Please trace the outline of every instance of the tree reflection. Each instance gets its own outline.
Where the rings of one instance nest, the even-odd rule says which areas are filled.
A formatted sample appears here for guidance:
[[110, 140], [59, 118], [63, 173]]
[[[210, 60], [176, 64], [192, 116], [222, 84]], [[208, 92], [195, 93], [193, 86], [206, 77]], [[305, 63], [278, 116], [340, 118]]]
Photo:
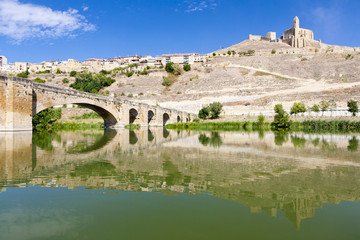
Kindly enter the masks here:
[[359, 141], [358, 140], [354, 135], [351, 140], [350, 138], [349, 142], [348, 140], [349, 144], [347, 148], [347, 150], [351, 152], [355, 152], [359, 150], [358, 149]]

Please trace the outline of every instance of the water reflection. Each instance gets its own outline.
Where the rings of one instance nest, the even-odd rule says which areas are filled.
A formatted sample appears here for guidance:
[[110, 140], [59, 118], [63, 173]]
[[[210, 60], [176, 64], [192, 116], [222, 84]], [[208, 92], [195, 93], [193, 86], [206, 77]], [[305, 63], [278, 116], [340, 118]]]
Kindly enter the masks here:
[[280, 210], [285, 213], [285, 217], [294, 224], [295, 228], [300, 228], [301, 220], [315, 216], [315, 209], [322, 207], [323, 203], [339, 203], [343, 201], [360, 201], [360, 157], [358, 153], [359, 136], [335, 135], [312, 135], [300, 133], [291, 134], [287, 133], [225, 132], [175, 132], [160, 128], [131, 131], [86, 131], [32, 134], [28, 133], [0, 133], [0, 187], [4, 192], [8, 187], [16, 186], [66, 187], [70, 189], [82, 186], [92, 189], [125, 190], [130, 191], [157, 191], [166, 194], [186, 193], [201, 194], [205, 191], [220, 199], [227, 199], [249, 207], [251, 213], [266, 212], [271, 216], [276, 216]]

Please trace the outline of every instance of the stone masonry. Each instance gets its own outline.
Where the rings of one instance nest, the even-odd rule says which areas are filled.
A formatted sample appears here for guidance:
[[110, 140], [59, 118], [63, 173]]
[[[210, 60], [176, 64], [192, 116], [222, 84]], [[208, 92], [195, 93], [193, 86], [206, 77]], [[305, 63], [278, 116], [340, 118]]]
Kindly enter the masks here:
[[7, 131], [28, 130], [32, 130], [32, 117], [44, 109], [55, 106], [61, 106], [65, 104], [74, 104], [88, 108], [93, 110], [103, 117], [105, 127], [110, 128], [120, 128], [131, 123], [146, 126], [163, 126], [168, 123], [185, 122], [191, 121], [196, 116], [189, 113], [146, 104], [133, 102], [121, 99], [92, 94], [73, 90], [50, 86], [33, 82], [33, 81], [16, 77], [10, 77], [0, 76], [0, 131]]

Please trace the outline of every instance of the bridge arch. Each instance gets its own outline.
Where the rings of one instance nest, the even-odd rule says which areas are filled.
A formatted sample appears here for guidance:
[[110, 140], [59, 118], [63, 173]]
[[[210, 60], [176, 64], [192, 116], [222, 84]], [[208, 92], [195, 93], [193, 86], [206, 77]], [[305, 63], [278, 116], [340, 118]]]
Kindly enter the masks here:
[[151, 110], [149, 110], [148, 113], [148, 124], [150, 124], [150, 123], [153, 119], [155, 115], [153, 111]]
[[163, 116], [163, 126], [165, 126], [167, 122], [170, 118], [171, 117], [167, 114], [169, 113], [164, 113]]
[[181, 122], [181, 118], [178, 114], [177, 119], [177, 123], [180, 123]]
[[131, 108], [129, 111], [129, 124], [132, 124], [136, 122], [134, 121], [138, 118], [138, 114], [139, 115], [137, 110], [135, 108]]

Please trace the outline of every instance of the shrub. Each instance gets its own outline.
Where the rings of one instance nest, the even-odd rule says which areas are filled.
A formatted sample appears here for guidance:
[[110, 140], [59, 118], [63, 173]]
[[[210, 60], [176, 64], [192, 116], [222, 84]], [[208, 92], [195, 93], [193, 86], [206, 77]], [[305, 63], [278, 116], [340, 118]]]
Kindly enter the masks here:
[[113, 83], [115, 82], [115, 80], [102, 74], [97, 74], [93, 75], [92, 73], [84, 73], [80, 75], [76, 78], [75, 82], [70, 85], [70, 87], [80, 91], [82, 91], [96, 94], [103, 88], [109, 86]]
[[173, 69], [174, 69], [172, 73], [173, 74], [176, 76], [178, 76], [182, 74], [183, 72], [183, 68], [178, 64], [173, 64]]
[[204, 119], [208, 118], [209, 114], [210, 114], [210, 110], [208, 106], [207, 107], [203, 107], [203, 108], [199, 110], [198, 116], [200, 119]]
[[50, 70], [46, 70], [44, 71], [39, 71], [35, 73], [37, 74], [49, 74], [50, 72]]
[[347, 60], [355, 58], [353, 57], [355, 56], [353, 56], [350, 54], [349, 54], [344, 58]]
[[211, 54], [215, 57], [216, 55], [216, 53]]
[[327, 101], [323, 100], [322, 100], [319, 105], [321, 110], [322, 111], [326, 111], [329, 107], [329, 103]]
[[351, 113], [352, 113], [353, 116], [357, 116], [356, 115], [359, 111], [357, 102], [353, 100], [351, 100], [347, 102], [348, 111]]
[[227, 54], [230, 55], [233, 53], [229, 50], [228, 52], [227, 50]]
[[174, 66], [173, 68], [174, 63], [172, 62], [168, 63], [167, 63], [165, 67], [166, 72], [171, 73], [175, 72], [174, 71]]
[[170, 79], [166, 78], [165, 78], [162, 83], [163, 86], [168, 87], [172, 85], [172, 83]]
[[272, 49], [271, 54], [275, 54], [276, 53], [276, 49]]
[[255, 54], [255, 50], [248, 50], [247, 54], [250, 55], [254, 55]]
[[282, 104], [277, 104], [274, 108], [274, 109], [276, 113], [274, 119], [274, 120], [271, 124], [272, 127], [276, 130], [285, 130], [290, 128], [291, 122], [288, 115], [284, 110]]
[[59, 119], [61, 118], [61, 108], [55, 110], [52, 108], [48, 108], [44, 110], [35, 115], [32, 119], [33, 127], [36, 129], [51, 129], [53, 124]]
[[133, 96], [133, 94], [128, 94], [128, 96], [126, 96], [132, 98]]
[[185, 64], [183, 67], [183, 70], [186, 71], [186, 72], [191, 70], [191, 66], [189, 64]]
[[71, 71], [70, 73], [70, 77], [72, 77], [76, 76], [77, 72], [75, 71]]
[[132, 71], [128, 72], [127, 71], [126, 76], [129, 77], [133, 76], [134, 72]]
[[24, 71], [26, 72], [22, 72], [18, 74], [17, 73], [17, 77], [24, 78], [28, 78], [29, 73], [30, 74], [28, 70]]
[[144, 94], [145, 93], [141, 92], [137, 95], [141, 96], [144, 95]]
[[219, 102], [214, 102], [209, 105], [210, 115], [212, 119], [220, 118], [219, 117], [222, 111], [223, 105]]
[[57, 74], [61, 74], [62, 73], [60, 69], [58, 67], [56, 73]]
[[39, 83], [45, 83], [46, 81], [40, 78], [36, 78], [32, 81]]
[[110, 74], [112, 72], [110, 71], [102, 70], [98, 73], [100, 73], [104, 75]]
[[194, 117], [193, 122], [198, 123], [200, 122], [200, 119], [199, 118], [195, 118]]
[[295, 102], [292, 107], [290, 113], [290, 114], [294, 114], [296, 115], [298, 113], [302, 113], [306, 112], [306, 108], [304, 104], [305, 103], [299, 102], [300, 103]]
[[261, 114], [258, 116], [258, 121], [257, 122], [259, 126], [263, 126], [265, 121], [265, 116]]
[[69, 83], [69, 79], [68, 78], [64, 78], [62, 81], [64, 84]]
[[315, 112], [319, 112], [320, 110], [319, 106], [316, 104], [314, 104], [311, 108], [310, 107], [311, 111]]

